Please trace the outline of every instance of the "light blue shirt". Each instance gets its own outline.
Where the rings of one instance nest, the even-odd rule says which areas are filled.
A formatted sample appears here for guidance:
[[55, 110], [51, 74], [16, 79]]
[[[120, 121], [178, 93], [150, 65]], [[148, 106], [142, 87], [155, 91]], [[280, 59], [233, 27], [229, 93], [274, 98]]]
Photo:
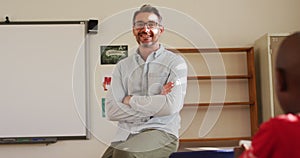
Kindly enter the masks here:
[[[109, 90], [106, 97], [106, 111], [108, 119], [112, 121], [118, 121], [118, 130], [115, 138], [112, 142], [126, 140], [130, 134], [135, 134], [146, 129], [158, 129], [174, 135], [177, 137], [179, 136], [178, 132], [180, 127], [180, 122], [181, 118], [179, 113], [183, 106], [186, 92], [187, 82], [187, 66], [184, 59], [179, 55], [167, 50], [161, 45], [160, 49], [150, 54], [145, 62], [138, 52], [120, 61], [116, 66], [113, 72], [111, 88]], [[160, 95], [163, 85], [170, 81], [175, 82], [171, 92], [166, 95]], [[132, 95], [129, 104], [129, 106], [122, 103], [123, 98], [128, 95]]]

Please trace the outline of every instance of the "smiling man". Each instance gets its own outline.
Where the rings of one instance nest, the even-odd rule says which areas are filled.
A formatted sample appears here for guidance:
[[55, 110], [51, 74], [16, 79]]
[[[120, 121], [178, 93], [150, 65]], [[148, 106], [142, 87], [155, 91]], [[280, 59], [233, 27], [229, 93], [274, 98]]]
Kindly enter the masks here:
[[180, 123], [180, 115], [179, 113], [183, 106], [187, 83], [187, 66], [183, 58], [165, 49], [159, 42], [159, 37], [164, 33], [164, 28], [161, 23], [162, 17], [157, 9], [149, 5], [143, 5], [139, 10], [134, 13], [133, 20], [133, 33], [139, 46], [135, 53], [124, 59], [117, 64], [113, 72], [112, 82], [106, 98], [106, 110], [109, 120], [118, 122], [118, 130], [115, 138], [108, 149], [104, 153], [103, 158], [146, 158], [167, 157], [178, 148], [178, 142]]
[[141, 45], [141, 48], [147, 48], [156, 49], [156, 51], [159, 47], [159, 43], [158, 42], [159, 36], [163, 33], [164, 29], [164, 28], [161, 24], [160, 26], [161, 20], [162, 19], [155, 14], [150, 12], [142, 12], [138, 14], [137, 13], [133, 22], [133, 33], [136, 37], [137, 42]]

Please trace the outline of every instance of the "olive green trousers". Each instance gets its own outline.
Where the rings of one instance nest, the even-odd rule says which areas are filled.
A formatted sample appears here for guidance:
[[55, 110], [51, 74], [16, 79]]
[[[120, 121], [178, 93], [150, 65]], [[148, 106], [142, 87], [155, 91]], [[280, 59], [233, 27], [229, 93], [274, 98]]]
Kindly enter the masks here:
[[131, 135], [129, 137], [126, 141], [122, 142], [118, 142], [112, 143], [110, 147], [106, 150], [102, 157], [103, 158], [167, 158], [169, 157], [171, 153], [176, 152], [178, 148], [178, 140], [174, 135], [166, 133], [166, 132], [158, 130], [146, 130], [142, 132], [137, 134]]

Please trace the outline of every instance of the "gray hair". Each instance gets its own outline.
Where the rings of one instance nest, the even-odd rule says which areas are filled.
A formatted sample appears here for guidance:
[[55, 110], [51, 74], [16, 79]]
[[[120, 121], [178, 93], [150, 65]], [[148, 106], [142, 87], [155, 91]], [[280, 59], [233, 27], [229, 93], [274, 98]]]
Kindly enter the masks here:
[[139, 10], [138, 10], [134, 13], [133, 18], [133, 24], [134, 24], [136, 16], [137, 16], [137, 14], [146, 12], [150, 13], [154, 13], [159, 19], [159, 24], [162, 20], [162, 18], [157, 8], [154, 7], [148, 4], [143, 5]]

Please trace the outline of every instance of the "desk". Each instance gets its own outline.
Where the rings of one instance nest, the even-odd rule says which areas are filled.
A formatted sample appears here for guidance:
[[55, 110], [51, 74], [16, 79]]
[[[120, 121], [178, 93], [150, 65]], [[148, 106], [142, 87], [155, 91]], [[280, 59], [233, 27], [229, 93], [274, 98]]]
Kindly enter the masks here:
[[171, 154], [170, 157], [171, 158], [234, 158], [234, 151], [193, 151], [191, 152], [176, 152]]

